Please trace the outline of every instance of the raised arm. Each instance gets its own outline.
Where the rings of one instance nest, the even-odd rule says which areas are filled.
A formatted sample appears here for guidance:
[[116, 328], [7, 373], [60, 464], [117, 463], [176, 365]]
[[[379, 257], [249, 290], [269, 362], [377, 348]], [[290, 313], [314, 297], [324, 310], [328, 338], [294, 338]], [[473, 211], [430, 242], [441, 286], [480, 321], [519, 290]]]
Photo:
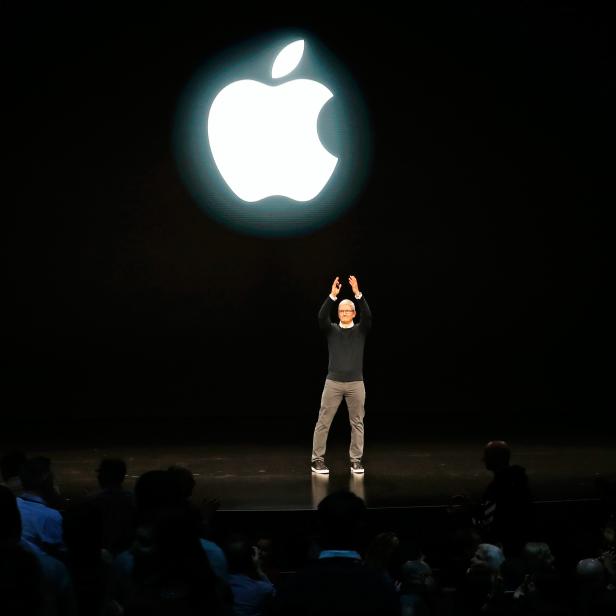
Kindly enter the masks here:
[[367, 332], [371, 328], [372, 322], [372, 317], [370, 309], [366, 300], [359, 288], [358, 282], [355, 276], [351, 275], [349, 278], [349, 282], [356, 300], [360, 309], [360, 314], [359, 327]]
[[372, 316], [371, 311], [367, 302], [363, 294], [361, 298], [358, 302], [360, 313], [359, 327], [366, 331], [370, 330], [372, 325]]
[[318, 314], [318, 319], [320, 328], [326, 330], [331, 326], [331, 309], [332, 305], [336, 300], [341, 288], [341, 284], [338, 277], [336, 277], [332, 284], [330, 294], [321, 307]]

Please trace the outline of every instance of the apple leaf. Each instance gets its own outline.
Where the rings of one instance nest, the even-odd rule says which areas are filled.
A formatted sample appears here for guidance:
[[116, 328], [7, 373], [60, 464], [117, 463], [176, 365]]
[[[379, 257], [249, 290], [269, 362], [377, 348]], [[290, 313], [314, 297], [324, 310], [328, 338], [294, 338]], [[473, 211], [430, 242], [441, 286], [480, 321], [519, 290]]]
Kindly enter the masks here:
[[297, 67], [303, 55], [304, 47], [304, 40], [297, 40], [284, 47], [278, 54], [273, 64], [272, 71], [272, 78], [280, 78], [286, 76]]

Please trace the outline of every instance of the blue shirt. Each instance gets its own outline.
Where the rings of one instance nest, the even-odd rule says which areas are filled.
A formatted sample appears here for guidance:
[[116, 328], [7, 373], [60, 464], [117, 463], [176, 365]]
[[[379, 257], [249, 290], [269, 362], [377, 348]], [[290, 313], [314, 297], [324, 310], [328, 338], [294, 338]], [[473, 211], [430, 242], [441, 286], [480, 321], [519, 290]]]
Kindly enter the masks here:
[[48, 555], [36, 545], [26, 540], [22, 539], [19, 544], [35, 556], [39, 564], [42, 573], [43, 581], [42, 591], [44, 607], [43, 614], [77, 615], [77, 607], [69, 572], [65, 565], [58, 560]]
[[[226, 558], [222, 549], [215, 543], [205, 539], [201, 538], [200, 541], [202, 547], [208, 558], [211, 568], [216, 576], [226, 581], [228, 578], [228, 570]], [[134, 556], [130, 549], [119, 554], [114, 561], [114, 568], [119, 576], [128, 578], [132, 573], [134, 566]]]
[[47, 506], [43, 498], [33, 494], [25, 493], [16, 499], [22, 522], [22, 538], [40, 547], [44, 546], [45, 544], [63, 547], [62, 516], [60, 512]]
[[272, 583], [266, 580], [256, 580], [248, 576], [241, 574], [231, 574], [228, 581], [232, 591], [234, 603], [233, 606], [233, 612], [235, 616], [260, 616], [263, 612], [269, 599], [274, 595], [274, 587]]

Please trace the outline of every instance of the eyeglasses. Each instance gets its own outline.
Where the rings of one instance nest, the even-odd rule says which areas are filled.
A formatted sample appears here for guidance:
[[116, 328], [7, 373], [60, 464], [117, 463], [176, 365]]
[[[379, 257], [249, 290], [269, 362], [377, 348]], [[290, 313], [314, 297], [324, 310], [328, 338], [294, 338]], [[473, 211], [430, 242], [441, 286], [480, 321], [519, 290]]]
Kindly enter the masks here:
[[355, 312], [354, 310], [350, 309], [342, 309], [337, 312], [342, 313], [351, 313]]

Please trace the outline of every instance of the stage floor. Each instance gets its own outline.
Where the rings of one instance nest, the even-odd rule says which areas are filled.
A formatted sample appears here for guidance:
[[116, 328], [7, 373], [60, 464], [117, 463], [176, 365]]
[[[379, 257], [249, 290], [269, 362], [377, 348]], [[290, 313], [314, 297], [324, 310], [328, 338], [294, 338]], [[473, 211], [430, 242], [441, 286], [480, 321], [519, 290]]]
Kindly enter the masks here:
[[[196, 478], [195, 499], [218, 497], [222, 510], [237, 511], [260, 510], [312, 510], [327, 493], [340, 488], [349, 489], [365, 499], [369, 508], [429, 507], [446, 505], [452, 495], [464, 492], [477, 499], [492, 476], [481, 464], [482, 446], [488, 439], [484, 436], [469, 437], [455, 430], [443, 435], [425, 434], [420, 438], [405, 430], [367, 433], [365, 457], [366, 476], [351, 475], [347, 459], [348, 424], [332, 432], [326, 457], [330, 476], [316, 476], [310, 472], [310, 434], [299, 436], [296, 431], [269, 433], [267, 438], [247, 430], [234, 434], [208, 432], [207, 438], [194, 430], [183, 432], [158, 430], [155, 437], [133, 431], [114, 438], [91, 429], [84, 436], [73, 430], [71, 438], [50, 438], [42, 434], [29, 442], [23, 435], [18, 444], [31, 455], [41, 454], [51, 457], [61, 493], [72, 500], [97, 489], [95, 468], [102, 457], [122, 457], [128, 464], [126, 487], [132, 488], [137, 477], [145, 471], [179, 465], [189, 468]], [[616, 476], [616, 449], [606, 435], [588, 436], [519, 435], [509, 440], [513, 453], [512, 462], [526, 467], [536, 502], [597, 498], [596, 481], [600, 475], [612, 479]], [[9, 449], [8, 443], [3, 442], [3, 451]]]

